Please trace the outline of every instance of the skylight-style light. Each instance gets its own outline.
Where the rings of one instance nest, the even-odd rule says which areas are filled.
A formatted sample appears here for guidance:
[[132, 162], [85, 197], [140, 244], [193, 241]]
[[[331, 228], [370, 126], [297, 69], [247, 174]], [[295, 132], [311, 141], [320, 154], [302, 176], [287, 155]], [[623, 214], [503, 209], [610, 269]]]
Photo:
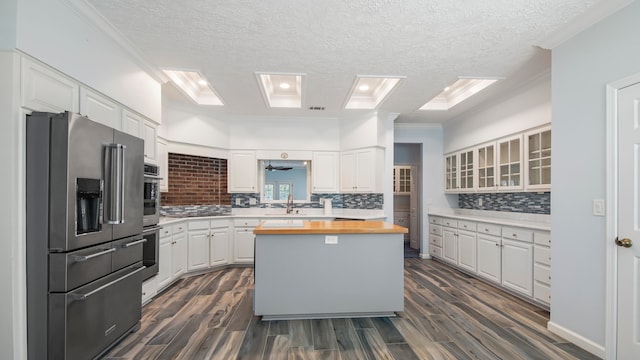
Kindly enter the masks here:
[[267, 106], [273, 108], [302, 108], [302, 79], [305, 74], [273, 73], [264, 73], [256, 72], [255, 74]]
[[442, 92], [421, 107], [420, 110], [447, 110], [477, 93], [501, 79], [502, 78], [482, 78], [460, 77], [457, 81], [451, 85], [446, 87]]
[[191, 99], [196, 103], [200, 105], [213, 105], [218, 106], [225, 105], [206, 79], [197, 71], [193, 71], [173, 70], [165, 69], [164, 72], [178, 88], [183, 94]]
[[359, 75], [354, 82], [347, 102], [345, 106], [346, 109], [375, 109], [389, 94], [404, 77], [403, 76], [391, 77], [384, 77]]

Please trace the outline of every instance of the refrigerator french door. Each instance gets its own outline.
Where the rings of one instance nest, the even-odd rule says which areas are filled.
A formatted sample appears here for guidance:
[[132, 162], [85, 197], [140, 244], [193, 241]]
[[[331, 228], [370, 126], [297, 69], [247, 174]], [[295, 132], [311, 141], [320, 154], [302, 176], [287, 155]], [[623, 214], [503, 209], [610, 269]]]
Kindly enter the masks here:
[[90, 359], [100, 355], [116, 341], [138, 326], [141, 313], [141, 288], [143, 265], [142, 247], [146, 240], [142, 237], [143, 201], [143, 152], [144, 144], [142, 140], [69, 112], [58, 114], [35, 112], [27, 116], [26, 170], [27, 226], [27, 342], [29, 359]]

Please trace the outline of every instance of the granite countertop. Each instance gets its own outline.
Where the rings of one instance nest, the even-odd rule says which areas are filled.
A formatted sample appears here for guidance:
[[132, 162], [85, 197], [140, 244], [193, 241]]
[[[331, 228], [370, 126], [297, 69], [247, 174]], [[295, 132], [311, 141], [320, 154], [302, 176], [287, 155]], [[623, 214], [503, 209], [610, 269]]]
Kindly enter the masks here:
[[499, 225], [530, 228], [529, 229], [551, 231], [550, 215], [506, 212], [464, 209], [438, 209], [430, 208], [427, 214], [432, 215], [456, 219], [488, 223]]
[[377, 211], [369, 212], [364, 211], [356, 212], [349, 212], [337, 211], [331, 214], [325, 214], [321, 211], [314, 209], [300, 209], [298, 213], [289, 214], [285, 214], [283, 208], [276, 212], [272, 209], [252, 209], [249, 211], [241, 211], [238, 213], [219, 212], [203, 213], [196, 213], [180, 215], [169, 215], [161, 216], [159, 223], [160, 225], [173, 223], [185, 220], [192, 220], [217, 218], [224, 219], [226, 218], [231, 219], [239, 218], [248, 219], [298, 219], [302, 220], [317, 219], [342, 219], [369, 220], [384, 219], [385, 217], [383, 213]]

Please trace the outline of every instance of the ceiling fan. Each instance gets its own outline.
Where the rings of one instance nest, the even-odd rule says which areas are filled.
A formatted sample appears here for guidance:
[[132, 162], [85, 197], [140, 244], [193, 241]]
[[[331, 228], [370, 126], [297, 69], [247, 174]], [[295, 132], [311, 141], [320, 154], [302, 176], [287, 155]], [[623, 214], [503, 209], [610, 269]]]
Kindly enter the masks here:
[[279, 166], [272, 166], [271, 162], [270, 160], [268, 166], [265, 167], [265, 170], [270, 171], [278, 170], [285, 171], [293, 169], [291, 168], [293, 167]]

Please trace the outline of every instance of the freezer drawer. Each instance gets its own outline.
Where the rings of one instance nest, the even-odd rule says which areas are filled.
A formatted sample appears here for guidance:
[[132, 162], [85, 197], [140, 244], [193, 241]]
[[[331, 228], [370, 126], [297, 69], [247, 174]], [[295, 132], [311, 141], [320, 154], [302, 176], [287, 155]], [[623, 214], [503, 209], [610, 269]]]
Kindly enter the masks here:
[[65, 294], [49, 294], [49, 300], [48, 359], [90, 359], [95, 357], [105, 350], [114, 342], [137, 325], [141, 317], [141, 304], [142, 262], [140, 262]]

